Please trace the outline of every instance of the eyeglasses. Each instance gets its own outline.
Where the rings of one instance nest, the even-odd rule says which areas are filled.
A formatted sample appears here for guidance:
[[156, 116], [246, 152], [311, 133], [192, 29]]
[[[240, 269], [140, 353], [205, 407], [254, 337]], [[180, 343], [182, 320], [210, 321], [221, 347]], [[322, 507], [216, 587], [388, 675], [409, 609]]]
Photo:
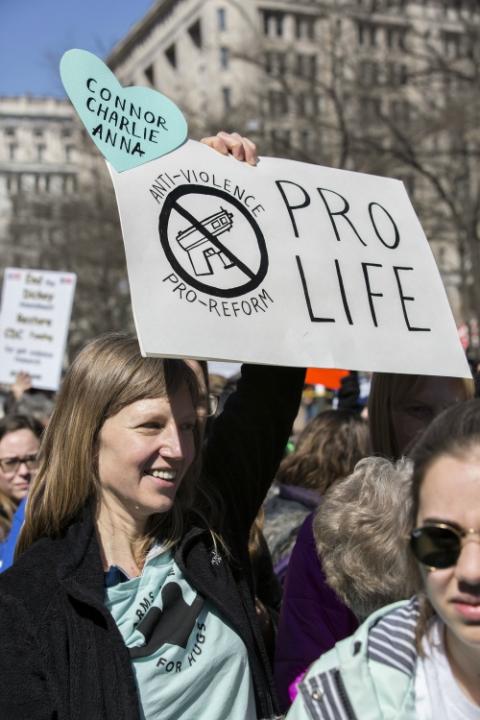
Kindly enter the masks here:
[[473, 529], [459, 529], [444, 523], [434, 523], [414, 529], [410, 537], [410, 546], [415, 557], [420, 563], [434, 569], [442, 569], [454, 566], [457, 562], [462, 549], [462, 542], [465, 537], [475, 534], [480, 535], [480, 531]]
[[203, 417], [211, 417], [215, 415], [217, 411], [219, 403], [219, 398], [216, 394], [210, 393], [205, 397], [205, 404], [202, 404], [199, 409], [199, 415]]
[[16, 457], [4, 458], [0, 459], [0, 469], [6, 474], [15, 474], [19, 468], [21, 464], [25, 464], [29, 470], [37, 469], [38, 465], [38, 460], [36, 454], [31, 454], [26, 456], [20, 457]]

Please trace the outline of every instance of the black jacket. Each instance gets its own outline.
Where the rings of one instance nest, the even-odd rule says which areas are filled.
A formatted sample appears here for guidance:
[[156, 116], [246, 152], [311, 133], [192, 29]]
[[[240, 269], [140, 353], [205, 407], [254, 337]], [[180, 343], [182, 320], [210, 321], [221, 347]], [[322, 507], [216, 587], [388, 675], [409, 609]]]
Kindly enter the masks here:
[[[112, 617], [104, 606], [104, 576], [91, 508], [87, 506], [61, 539], [40, 539], [6, 572], [0, 576], [0, 718], [6, 720], [139, 720], [138, 697], [129, 653]], [[208, 443], [204, 465], [205, 476], [220, 489], [225, 505], [223, 533], [232, 555], [215, 562], [209, 533], [200, 527], [191, 526], [176, 552], [176, 561], [193, 587], [216, 606], [244, 641], [249, 656], [259, 718], [272, 717], [277, 711], [271, 675], [255, 615], [248, 551], [248, 533], [281, 458], [297, 408], [303, 383], [303, 370], [247, 366], [236, 391], [229, 399], [221, 416], [216, 420]]]

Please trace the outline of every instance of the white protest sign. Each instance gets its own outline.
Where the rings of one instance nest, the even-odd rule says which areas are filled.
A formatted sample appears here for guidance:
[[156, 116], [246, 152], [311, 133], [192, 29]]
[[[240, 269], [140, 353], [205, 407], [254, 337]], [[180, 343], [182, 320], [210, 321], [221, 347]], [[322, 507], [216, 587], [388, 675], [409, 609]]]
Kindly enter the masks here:
[[32, 387], [56, 391], [59, 385], [76, 280], [76, 275], [71, 273], [13, 268], [6, 268], [4, 277], [0, 315], [0, 382], [9, 384], [13, 383], [19, 371], [27, 372], [32, 376]]
[[136, 326], [143, 354], [255, 362], [260, 363], [455, 376], [470, 376], [441, 279], [429, 246], [401, 181], [272, 158], [262, 158], [256, 168], [222, 155], [191, 140], [175, 152], [121, 174], [110, 168], [121, 218]]

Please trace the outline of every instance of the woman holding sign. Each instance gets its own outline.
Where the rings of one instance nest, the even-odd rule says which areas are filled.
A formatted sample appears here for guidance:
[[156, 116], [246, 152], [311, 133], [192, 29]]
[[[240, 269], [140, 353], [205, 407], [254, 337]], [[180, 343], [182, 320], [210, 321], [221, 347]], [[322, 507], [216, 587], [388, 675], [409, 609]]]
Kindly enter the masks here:
[[411, 493], [412, 501], [410, 547], [421, 573], [420, 592], [410, 600], [391, 605], [371, 615], [353, 636], [343, 641], [313, 664], [300, 686], [300, 693], [287, 716], [289, 720], [321, 720], [335, 718], [391, 717], [406, 720], [450, 720], [454, 718], [475, 720], [480, 717], [480, 400], [471, 400], [451, 407], [435, 419], [412, 450], [414, 469]]
[[[133, 720], [137, 718], [235, 720], [275, 717], [276, 709], [270, 672], [256, 618], [248, 550], [249, 530], [282, 456], [304, 384], [302, 370], [245, 366], [240, 382], [211, 429], [200, 474], [203, 426], [209, 412], [205, 383], [192, 362], [141, 357], [135, 337], [110, 334], [85, 346], [67, 373], [43, 442], [39, 473], [32, 488], [16, 564], [0, 578], [0, 674], [4, 691], [0, 695], [0, 718], [40, 720]], [[243, 159], [250, 158], [251, 146], [231, 136], [219, 136], [209, 143]]]

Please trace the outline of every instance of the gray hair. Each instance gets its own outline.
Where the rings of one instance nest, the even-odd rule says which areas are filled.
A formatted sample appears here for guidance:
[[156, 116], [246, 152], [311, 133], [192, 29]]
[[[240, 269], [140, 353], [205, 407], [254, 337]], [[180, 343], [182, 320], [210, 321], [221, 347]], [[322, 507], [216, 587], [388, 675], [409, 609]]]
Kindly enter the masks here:
[[380, 457], [368, 457], [358, 462], [353, 472], [343, 480], [337, 482], [327, 491], [314, 519], [313, 527], [317, 549], [328, 583], [361, 621], [377, 609], [392, 602], [409, 597], [418, 588], [418, 572], [407, 550], [411, 519], [411, 491], [412, 463], [407, 459], [403, 458], [394, 463]]

